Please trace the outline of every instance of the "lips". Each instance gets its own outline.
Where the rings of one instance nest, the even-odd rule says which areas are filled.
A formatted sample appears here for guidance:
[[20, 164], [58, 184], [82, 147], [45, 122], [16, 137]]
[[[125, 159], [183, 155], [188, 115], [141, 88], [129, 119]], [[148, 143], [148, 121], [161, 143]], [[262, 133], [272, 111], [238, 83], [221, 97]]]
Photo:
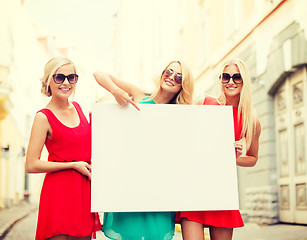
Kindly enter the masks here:
[[165, 80], [166, 85], [171, 86], [175, 86], [171, 81], [167, 80]]
[[58, 88], [63, 92], [68, 92], [70, 89], [71, 88]]
[[233, 89], [237, 89], [237, 87], [235, 86], [226, 86], [226, 88], [232, 90]]

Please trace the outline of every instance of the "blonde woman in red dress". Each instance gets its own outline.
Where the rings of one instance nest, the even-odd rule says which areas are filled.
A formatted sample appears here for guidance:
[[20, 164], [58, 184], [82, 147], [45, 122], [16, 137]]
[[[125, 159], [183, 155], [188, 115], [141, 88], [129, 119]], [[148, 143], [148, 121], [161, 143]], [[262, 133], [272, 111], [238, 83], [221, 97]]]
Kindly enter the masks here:
[[[69, 97], [74, 93], [78, 78], [74, 64], [69, 59], [61, 57], [51, 59], [46, 65], [42, 82], [42, 93], [49, 97], [51, 95], [51, 100], [44, 109], [38, 111], [34, 119], [26, 157], [26, 169], [28, 173], [46, 173], [41, 192], [37, 227], [36, 232], [36, 240], [41, 240], [45, 239], [54, 240], [90, 240], [92, 235], [101, 228], [98, 214], [91, 213], [90, 204], [91, 154], [91, 128], [78, 103], [69, 101]], [[41, 154], [44, 144], [49, 152], [48, 161], [41, 161]]]
[[[251, 95], [251, 80], [247, 69], [244, 63], [240, 60], [234, 59], [223, 64], [219, 77], [221, 82], [221, 90], [218, 98], [206, 97], [199, 102], [199, 104], [208, 105], [229, 105], [233, 106], [234, 127], [235, 132], [236, 164], [242, 167], [253, 167], [256, 163], [258, 159], [259, 138], [261, 130], [260, 122], [254, 114]], [[233, 228], [243, 227], [244, 224], [239, 210], [226, 210], [224, 211], [201, 211], [179, 212], [176, 215], [176, 221], [181, 222], [183, 238], [185, 240], [200, 240], [204, 239], [204, 227], [209, 227], [210, 235], [211, 240], [232, 240]], [[243, 150], [242, 140], [246, 141], [246, 154], [242, 155], [242, 148]]]

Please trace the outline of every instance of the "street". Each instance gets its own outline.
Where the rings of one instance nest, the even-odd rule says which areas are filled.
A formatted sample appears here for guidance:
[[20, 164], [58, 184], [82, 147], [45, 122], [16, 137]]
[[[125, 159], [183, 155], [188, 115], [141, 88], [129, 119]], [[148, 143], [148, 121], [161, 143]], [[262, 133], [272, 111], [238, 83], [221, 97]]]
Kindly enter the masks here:
[[[4, 239], [5, 240], [34, 240], [35, 238], [35, 232], [36, 228], [37, 218], [38, 211], [33, 211], [35, 212], [32, 212], [24, 218], [17, 222], [10, 230]], [[97, 232], [97, 240], [105, 240], [107, 239], [101, 231]], [[176, 232], [176, 233], [173, 239], [176, 240], [181, 240], [181, 233]]]
[[35, 238], [36, 221], [37, 217], [37, 211], [33, 211], [27, 216], [16, 223], [10, 230], [4, 239], [7, 240], [34, 240]]
[[[302, 225], [280, 224], [264, 226], [260, 226], [256, 224], [252, 224], [248, 223], [245, 227], [234, 230], [233, 240], [307, 240], [307, 226]], [[4, 240], [33, 240], [35, 237], [35, 233], [37, 217], [37, 211], [31, 211], [27, 216], [16, 222], [5, 237]], [[97, 240], [108, 240], [100, 230], [97, 234]], [[182, 240], [181, 233], [176, 231], [173, 240]], [[210, 240], [207, 234], [206, 236], [206, 240]]]

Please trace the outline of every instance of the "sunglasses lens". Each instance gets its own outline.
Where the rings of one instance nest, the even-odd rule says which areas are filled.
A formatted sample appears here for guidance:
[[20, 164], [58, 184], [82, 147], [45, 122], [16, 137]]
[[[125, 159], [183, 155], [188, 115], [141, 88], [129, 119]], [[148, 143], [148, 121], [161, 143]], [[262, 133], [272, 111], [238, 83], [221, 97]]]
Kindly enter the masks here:
[[76, 74], [71, 74], [67, 76], [67, 78], [70, 84], [71, 83], [72, 84], [77, 82], [78, 78], [78, 75]]
[[56, 84], [57, 82], [58, 84], [63, 83], [65, 79], [65, 75], [61, 74], [55, 74], [54, 76], [53, 74], [53, 78]]
[[239, 74], [234, 74], [233, 77], [232, 77], [235, 83], [241, 83], [242, 81], [241, 74], [237, 73]]
[[227, 73], [223, 73], [222, 76], [222, 82], [228, 82], [230, 79], [230, 75]]
[[175, 82], [178, 84], [181, 84], [182, 82], [182, 76], [177, 74], [176, 74], [175, 78]]
[[174, 72], [170, 69], [166, 69], [165, 74], [166, 72], [165, 76], [166, 74], [166, 77], [168, 77], [172, 75], [173, 73]]

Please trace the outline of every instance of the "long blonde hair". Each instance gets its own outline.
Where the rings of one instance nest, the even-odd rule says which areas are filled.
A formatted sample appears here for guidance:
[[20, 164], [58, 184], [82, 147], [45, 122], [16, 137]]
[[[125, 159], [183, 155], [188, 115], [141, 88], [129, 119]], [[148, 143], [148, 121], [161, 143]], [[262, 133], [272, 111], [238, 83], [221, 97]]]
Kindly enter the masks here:
[[[243, 82], [242, 90], [241, 90], [239, 103], [238, 106], [238, 119], [242, 118], [242, 127], [241, 138], [245, 138], [246, 142], [246, 147], [247, 151], [250, 148], [253, 135], [255, 134], [256, 126], [256, 117], [254, 113], [253, 105], [252, 101], [251, 80], [250, 75], [245, 63], [239, 59], [232, 59], [226, 62], [221, 66], [220, 77], [223, 72], [225, 68], [230, 65], [236, 65], [238, 68], [242, 78]], [[227, 101], [226, 97], [222, 89], [222, 82], [221, 87], [219, 99], [221, 103], [225, 105]]]
[[52, 94], [50, 87], [50, 82], [55, 72], [61, 67], [68, 64], [72, 64], [74, 67], [75, 72], [76, 74], [76, 69], [73, 62], [69, 59], [65, 57], [54, 57], [47, 62], [44, 69], [44, 75], [42, 79], [41, 80], [42, 85], [41, 92], [48, 97], [50, 97]]
[[[171, 61], [165, 68], [163, 71], [167, 69], [172, 63], [179, 63], [181, 67], [182, 73], [182, 88], [178, 94], [176, 96], [171, 102], [171, 103], [180, 104], [192, 104], [193, 98], [194, 84], [194, 80], [193, 76], [191, 72], [186, 65], [186, 64], [181, 61]], [[150, 96], [153, 100], [153, 98], [160, 94], [161, 89], [160, 82], [163, 74], [161, 74], [161, 76], [155, 81], [156, 85], [156, 89], [155, 90]]]

